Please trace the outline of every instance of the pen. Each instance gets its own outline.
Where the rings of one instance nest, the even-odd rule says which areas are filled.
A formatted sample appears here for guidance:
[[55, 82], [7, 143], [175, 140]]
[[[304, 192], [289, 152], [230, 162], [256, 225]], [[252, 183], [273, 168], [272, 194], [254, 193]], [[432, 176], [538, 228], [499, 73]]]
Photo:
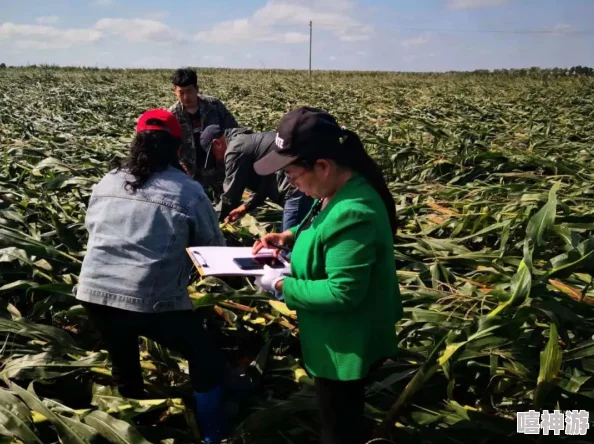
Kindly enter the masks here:
[[[267, 241], [267, 243], [268, 245], [286, 252], [289, 253], [292, 251], [289, 247], [281, 245], [277, 243], [271, 241]], [[255, 237], [254, 236], [254, 241], [259, 241], [259, 239]]]
[[288, 253], [292, 252], [291, 251], [291, 249], [285, 246], [278, 244], [277, 243], [268, 241], [267, 244], [271, 246], [279, 249]]
[[291, 253], [291, 249], [285, 246], [272, 242], [267, 242], [269, 246], [271, 246], [277, 248], [281, 250], [280, 255], [285, 261], [289, 261], [289, 257], [287, 256]]

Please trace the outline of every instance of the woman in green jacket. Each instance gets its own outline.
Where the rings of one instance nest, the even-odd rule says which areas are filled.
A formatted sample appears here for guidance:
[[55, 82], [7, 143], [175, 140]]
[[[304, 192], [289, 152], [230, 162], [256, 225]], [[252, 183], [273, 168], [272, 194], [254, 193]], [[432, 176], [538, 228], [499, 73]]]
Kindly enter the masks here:
[[305, 367], [314, 378], [322, 426], [322, 442], [326, 444], [363, 443], [364, 383], [372, 367], [395, 354], [397, 350], [395, 324], [403, 316], [393, 251], [393, 242], [397, 224], [394, 199], [387, 187], [380, 168], [367, 153], [355, 132], [342, 129], [331, 114], [309, 107], [301, 107], [286, 114], [280, 121], [276, 139], [276, 149], [254, 164], [257, 174], [267, 175], [283, 169], [292, 183], [301, 191], [315, 199], [312, 209], [301, 224], [282, 233], [267, 234], [254, 244], [254, 254], [262, 248], [274, 248], [273, 243], [292, 247], [290, 276], [283, 276], [279, 270], [268, 268], [259, 281], [260, 289], [282, 292], [288, 307], [297, 311]]

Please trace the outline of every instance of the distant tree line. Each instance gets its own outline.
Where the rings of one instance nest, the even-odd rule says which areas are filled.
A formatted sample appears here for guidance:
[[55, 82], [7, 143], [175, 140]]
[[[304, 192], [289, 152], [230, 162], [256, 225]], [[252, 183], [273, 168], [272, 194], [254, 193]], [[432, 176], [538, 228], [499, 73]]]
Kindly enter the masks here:
[[594, 68], [583, 66], [574, 66], [570, 68], [543, 68], [535, 67], [516, 69], [474, 70], [475, 71], [449, 71], [448, 74], [461, 74], [472, 75], [495, 76], [524, 77], [562, 77], [585, 76], [594, 76]]
[[[545, 78], [550, 77], [576, 77], [581, 76], [594, 77], [594, 68], [583, 66], [574, 66], [570, 68], [545, 68], [535, 67], [515, 69], [497, 69], [493, 70], [481, 69], [470, 71], [424, 72], [389, 72], [392, 74], [408, 76], [439, 76], [443, 75], [468, 76], [492, 76], [525, 77]], [[0, 69], [7, 68], [36, 68], [57, 70], [74, 71], [82, 70], [89, 71], [125, 71], [134, 72], [163, 71], [163, 69], [137, 68], [130, 69], [118, 68], [76, 67], [67, 66], [45, 65], [8, 66], [4, 63], [0, 63]], [[385, 74], [385, 71], [337, 71], [315, 70], [319, 72], [333, 73], [339, 75], [348, 75], [352, 74], [359, 75], [368, 75]], [[196, 67], [200, 70], [205, 72], [236, 71], [262, 71], [258, 69], [207, 68], [206, 68]], [[265, 72], [274, 71], [282, 71], [289, 74], [294, 73], [302, 73], [306, 71], [302, 70], [288, 69], [271, 70], [266, 68]]]

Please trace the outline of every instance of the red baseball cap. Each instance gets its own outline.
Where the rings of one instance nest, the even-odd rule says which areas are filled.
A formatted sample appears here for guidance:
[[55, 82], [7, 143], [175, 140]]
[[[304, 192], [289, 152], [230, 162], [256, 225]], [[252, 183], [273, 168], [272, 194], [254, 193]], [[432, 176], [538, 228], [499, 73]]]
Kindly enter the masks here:
[[137, 133], [143, 131], [152, 130], [163, 131], [167, 131], [173, 136], [180, 139], [182, 138], [182, 128], [176, 117], [170, 112], [164, 109], [152, 109], [147, 111], [140, 116], [137, 123], [136, 130]]

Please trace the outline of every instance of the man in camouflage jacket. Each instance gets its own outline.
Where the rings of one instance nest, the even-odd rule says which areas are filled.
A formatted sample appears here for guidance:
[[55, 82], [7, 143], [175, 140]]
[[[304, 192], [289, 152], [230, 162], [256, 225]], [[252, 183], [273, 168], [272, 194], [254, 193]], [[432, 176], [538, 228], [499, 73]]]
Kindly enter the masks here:
[[170, 107], [169, 111], [175, 115], [182, 126], [183, 136], [183, 142], [180, 157], [180, 163], [187, 173], [200, 182], [206, 190], [211, 186], [216, 201], [222, 192], [222, 185], [225, 173], [218, 168], [211, 168], [206, 172], [205, 167], [205, 153], [200, 147], [200, 135], [203, 129], [210, 125], [216, 124], [226, 129], [239, 127], [236, 119], [219, 99], [199, 93], [196, 72], [191, 69], [178, 69], [173, 74], [172, 81], [178, 101]]

